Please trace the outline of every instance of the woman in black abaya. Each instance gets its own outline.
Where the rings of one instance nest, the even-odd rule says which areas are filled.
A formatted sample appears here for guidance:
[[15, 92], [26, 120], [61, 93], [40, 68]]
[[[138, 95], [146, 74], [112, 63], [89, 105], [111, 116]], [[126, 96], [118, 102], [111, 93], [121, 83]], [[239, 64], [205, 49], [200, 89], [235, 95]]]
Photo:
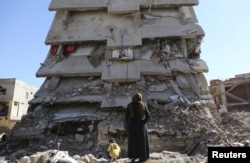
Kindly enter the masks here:
[[147, 123], [150, 118], [150, 114], [146, 106], [145, 105], [142, 101], [142, 96], [139, 92], [132, 97], [132, 102], [128, 104], [126, 112], [126, 118], [125, 116], [126, 123], [128, 130], [128, 151], [127, 155], [131, 160], [131, 162], [135, 162], [135, 160], [139, 158], [139, 162], [143, 162], [147, 160], [149, 157], [149, 147], [148, 138]]

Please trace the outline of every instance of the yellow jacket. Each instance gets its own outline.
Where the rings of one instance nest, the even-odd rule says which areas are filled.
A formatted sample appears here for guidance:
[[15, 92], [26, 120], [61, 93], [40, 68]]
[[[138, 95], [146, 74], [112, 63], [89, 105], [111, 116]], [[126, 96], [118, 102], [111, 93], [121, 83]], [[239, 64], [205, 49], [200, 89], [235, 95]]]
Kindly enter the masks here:
[[107, 150], [108, 152], [110, 157], [113, 158], [117, 158], [119, 155], [121, 150], [120, 149], [119, 145], [116, 143], [110, 143]]

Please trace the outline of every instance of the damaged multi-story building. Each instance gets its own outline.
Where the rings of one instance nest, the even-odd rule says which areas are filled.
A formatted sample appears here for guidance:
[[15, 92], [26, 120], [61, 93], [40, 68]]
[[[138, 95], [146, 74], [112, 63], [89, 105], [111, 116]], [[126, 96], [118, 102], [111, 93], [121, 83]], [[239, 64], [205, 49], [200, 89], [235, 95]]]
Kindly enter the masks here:
[[[30, 103], [29, 113], [10, 132], [6, 133], [5, 139], [10, 141], [4, 152], [17, 150], [19, 145], [33, 151], [57, 148], [73, 153], [84, 154], [90, 151], [99, 156], [108, 142], [110, 136], [115, 137], [122, 149], [122, 155], [126, 154], [127, 138], [127, 133], [123, 126], [124, 112], [133, 95], [138, 92], [143, 95], [143, 100], [147, 105], [153, 118], [148, 125], [151, 152], [166, 150], [180, 151], [192, 154], [203, 138], [204, 133], [209, 134], [206, 125], [213, 126], [209, 107], [214, 104], [208, 90], [208, 85], [204, 73], [208, 73], [208, 65], [200, 58], [202, 38], [206, 35], [199, 24], [193, 7], [199, 4], [198, 0], [87, 0], [52, 0], [49, 6], [49, 11], [55, 11], [55, 15], [45, 41], [50, 48], [35, 76], [45, 78], [44, 82]], [[199, 124], [197, 118], [203, 119]]]
[[218, 109], [222, 109], [230, 111], [237, 110], [248, 110], [250, 106], [249, 104], [250, 98], [250, 73], [246, 73], [244, 74], [239, 74], [234, 77], [228, 79], [223, 81], [224, 80], [215, 79], [210, 81], [210, 93], [212, 96]]
[[23, 115], [27, 114], [28, 109], [29, 105], [28, 102], [32, 99], [33, 99], [34, 95], [38, 89], [39, 88], [30, 85], [26, 83], [25, 82], [15, 78], [3, 78], [1, 79], [0, 80], [0, 135], [9, 130], [14, 126], [16, 122], [20, 122]]

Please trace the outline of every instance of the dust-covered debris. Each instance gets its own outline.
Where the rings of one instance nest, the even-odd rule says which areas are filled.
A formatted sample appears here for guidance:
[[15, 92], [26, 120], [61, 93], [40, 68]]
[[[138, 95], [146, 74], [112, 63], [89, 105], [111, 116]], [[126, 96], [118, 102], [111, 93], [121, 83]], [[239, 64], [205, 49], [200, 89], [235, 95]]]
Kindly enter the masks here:
[[[29, 156], [24, 156], [19, 159], [20, 160], [15, 160], [16, 162], [25, 163], [30, 163], [45, 162], [56, 163], [60, 162], [69, 163], [96, 163], [100, 162], [104, 163], [107, 162], [111, 162], [110, 160], [105, 158], [97, 158], [93, 155], [91, 154], [87, 154], [83, 156], [78, 155], [70, 156], [67, 151], [53, 150], [47, 150], [49, 151], [39, 152], [35, 153]], [[205, 156], [199, 155], [193, 156], [189, 156], [185, 154], [181, 154], [177, 152], [163, 151], [164, 152], [156, 153], [151, 153], [150, 155], [150, 159], [144, 162], [147, 163], [155, 163], [162, 162], [166, 163], [177, 162], [184, 163], [188, 162], [197, 163], [203, 163], [207, 162], [207, 157]], [[119, 158], [114, 161], [112, 161], [112, 162], [117, 163], [125, 163], [130, 162], [130, 158]], [[8, 161], [2, 161], [4, 163]]]
[[248, 123], [239, 118], [249, 112], [241, 113], [219, 112], [210, 94], [204, 73], [208, 72], [208, 65], [200, 58], [202, 38], [205, 34], [199, 25], [193, 9], [193, 5], [198, 5], [198, 1], [189, 0], [174, 2], [153, 1], [149, 4], [144, 1], [130, 1], [131, 5], [122, 5], [120, 1], [110, 1], [108, 5], [102, 1], [79, 1], [77, 6], [73, 5], [67, 1], [59, 2], [52, 0], [49, 8], [57, 12], [45, 42], [52, 47], [35, 76], [46, 78], [43, 84], [30, 102], [29, 112], [15, 125], [13, 129], [5, 134], [1, 143], [0, 154], [5, 156], [7, 160], [15, 161], [17, 159], [27, 162], [33, 159], [35, 163], [39, 160], [55, 162], [61, 161], [66, 162], [91, 162], [95, 161], [103, 162], [108, 161], [106, 151], [109, 138], [114, 137], [122, 149], [120, 159], [115, 162], [123, 162], [130, 161], [126, 158], [127, 146], [127, 132], [123, 125], [125, 109], [134, 94], [140, 92], [143, 96], [143, 102], [147, 105], [152, 117], [148, 124], [151, 159], [147, 162], [206, 162], [207, 146], [249, 146], [249, 134], [243, 131], [249, 131]]

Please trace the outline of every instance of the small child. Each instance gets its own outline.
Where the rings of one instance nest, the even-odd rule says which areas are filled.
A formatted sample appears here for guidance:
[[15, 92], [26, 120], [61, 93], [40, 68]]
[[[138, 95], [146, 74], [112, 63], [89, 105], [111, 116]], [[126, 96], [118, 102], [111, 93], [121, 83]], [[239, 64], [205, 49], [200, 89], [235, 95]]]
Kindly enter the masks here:
[[111, 161], [112, 161], [116, 160], [119, 156], [121, 151], [119, 145], [117, 144], [115, 139], [114, 138], [110, 138], [109, 143], [109, 145], [107, 151], [109, 159], [111, 159]]

